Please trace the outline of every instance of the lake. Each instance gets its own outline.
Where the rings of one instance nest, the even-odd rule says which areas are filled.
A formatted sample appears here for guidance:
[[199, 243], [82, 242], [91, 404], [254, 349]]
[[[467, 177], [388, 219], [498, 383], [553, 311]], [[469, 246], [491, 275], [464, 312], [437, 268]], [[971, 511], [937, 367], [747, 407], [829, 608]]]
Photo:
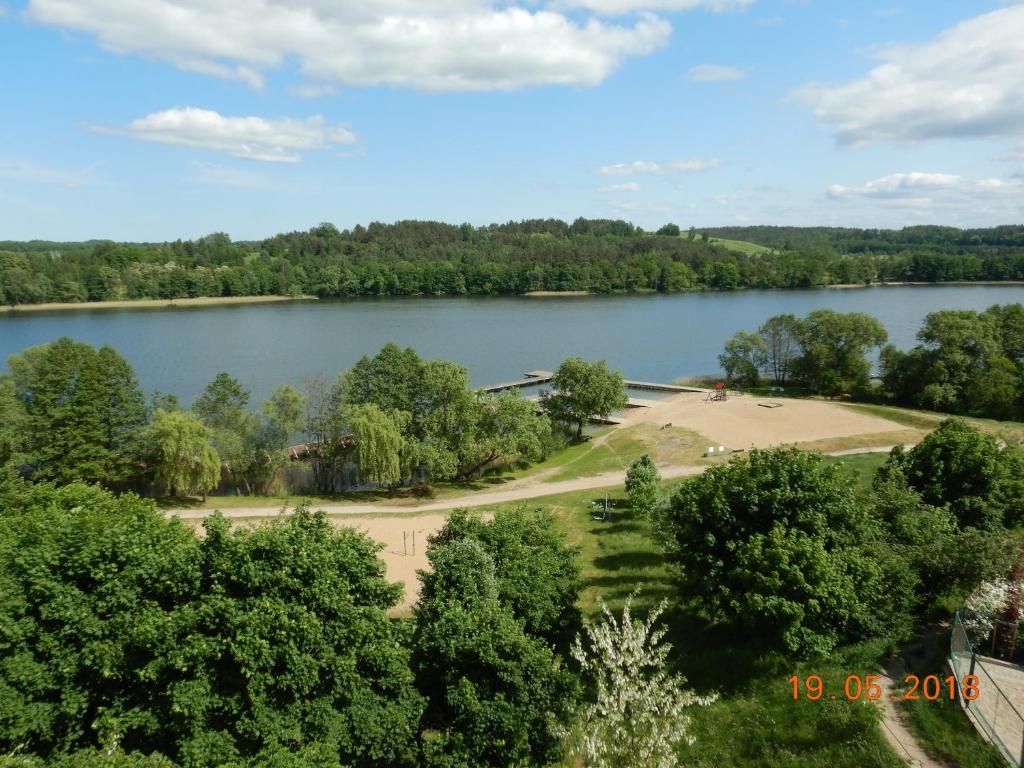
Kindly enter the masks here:
[[280, 382], [300, 386], [305, 376], [320, 373], [332, 377], [389, 341], [414, 348], [422, 357], [450, 359], [466, 365], [476, 386], [519, 378], [525, 370], [553, 369], [568, 355], [605, 360], [632, 379], [668, 382], [679, 376], [714, 373], [724, 341], [739, 329], [754, 330], [769, 316], [787, 312], [799, 315], [820, 307], [869, 313], [882, 321], [895, 345], [910, 347], [926, 313], [945, 308], [981, 310], [995, 303], [1024, 302], [1024, 285], [960, 285], [952, 286], [915, 286], [635, 296], [365, 299], [294, 302], [181, 309], [64, 311], [51, 313], [0, 314], [0, 358], [65, 335], [94, 345], [109, 344], [119, 350], [135, 368], [144, 389], [173, 393], [188, 404], [220, 370], [237, 377], [259, 400]]

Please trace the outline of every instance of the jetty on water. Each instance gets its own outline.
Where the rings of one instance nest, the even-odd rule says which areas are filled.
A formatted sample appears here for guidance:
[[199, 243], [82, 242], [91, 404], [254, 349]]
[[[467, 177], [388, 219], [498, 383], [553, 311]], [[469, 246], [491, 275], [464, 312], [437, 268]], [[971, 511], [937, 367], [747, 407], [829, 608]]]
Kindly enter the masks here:
[[[522, 379], [478, 388], [480, 392], [498, 392], [550, 383], [554, 377], [553, 371], [536, 370], [524, 373]], [[679, 393], [692, 392], [703, 393], [709, 390], [702, 388], [632, 380], [624, 380], [625, 386], [630, 389]], [[652, 402], [635, 399], [637, 407], [651, 406]]]

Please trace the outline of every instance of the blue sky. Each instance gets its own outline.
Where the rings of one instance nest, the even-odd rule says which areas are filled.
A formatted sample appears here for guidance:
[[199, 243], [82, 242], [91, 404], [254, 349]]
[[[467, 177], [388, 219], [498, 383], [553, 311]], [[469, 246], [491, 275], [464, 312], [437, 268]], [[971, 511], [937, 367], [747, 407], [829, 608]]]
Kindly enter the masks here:
[[483, 224], [532, 217], [623, 217], [646, 227], [768, 224], [896, 227], [920, 223], [983, 226], [1024, 220], [1024, 4], [977, 0], [516, 0], [496, 4], [473, 0], [0, 0], [0, 67], [5, 119], [0, 120], [0, 238], [174, 240], [223, 230], [236, 238], [258, 238], [331, 220], [340, 227], [408, 217]]

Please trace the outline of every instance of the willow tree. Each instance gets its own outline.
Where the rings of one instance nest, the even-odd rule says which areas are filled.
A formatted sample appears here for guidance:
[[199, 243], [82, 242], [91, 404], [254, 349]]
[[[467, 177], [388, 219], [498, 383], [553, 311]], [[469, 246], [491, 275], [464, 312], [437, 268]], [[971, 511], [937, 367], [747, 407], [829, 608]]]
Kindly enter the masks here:
[[390, 487], [400, 482], [402, 478], [402, 454], [405, 444], [402, 434], [402, 424], [399, 414], [385, 412], [372, 403], [353, 407], [350, 417], [350, 427], [356, 446], [357, 463], [363, 480]]
[[152, 447], [154, 480], [168, 495], [175, 496], [196, 491], [202, 494], [204, 501], [208, 491], [217, 487], [220, 481], [220, 457], [211, 443], [211, 430], [190, 412], [174, 412], [156, 411], [149, 432], [149, 440]]

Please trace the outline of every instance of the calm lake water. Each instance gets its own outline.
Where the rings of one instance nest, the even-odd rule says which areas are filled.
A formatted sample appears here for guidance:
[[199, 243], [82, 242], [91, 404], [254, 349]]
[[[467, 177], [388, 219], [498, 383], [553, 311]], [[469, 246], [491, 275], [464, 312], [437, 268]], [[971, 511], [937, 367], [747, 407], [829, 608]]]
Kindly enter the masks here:
[[332, 377], [389, 341], [415, 348], [422, 357], [451, 359], [467, 366], [476, 386], [515, 379], [527, 370], [552, 369], [568, 355], [605, 360], [633, 380], [670, 381], [679, 376], [714, 372], [724, 341], [739, 329], [755, 330], [767, 317], [786, 312], [800, 315], [819, 307], [870, 313], [884, 323], [894, 344], [909, 348], [925, 314], [943, 308], [982, 309], [996, 303], [1024, 302], [1024, 286], [901, 286], [846, 290], [833, 289], [642, 296], [514, 298], [428, 298], [301, 302], [164, 310], [103, 310], [14, 315], [0, 313], [0, 360], [29, 346], [47, 342], [64, 335], [96, 345], [108, 343], [120, 351], [135, 368], [143, 388], [176, 394], [187, 404], [221, 370], [238, 378], [259, 400], [280, 382], [299, 386], [305, 376], [320, 373]]

